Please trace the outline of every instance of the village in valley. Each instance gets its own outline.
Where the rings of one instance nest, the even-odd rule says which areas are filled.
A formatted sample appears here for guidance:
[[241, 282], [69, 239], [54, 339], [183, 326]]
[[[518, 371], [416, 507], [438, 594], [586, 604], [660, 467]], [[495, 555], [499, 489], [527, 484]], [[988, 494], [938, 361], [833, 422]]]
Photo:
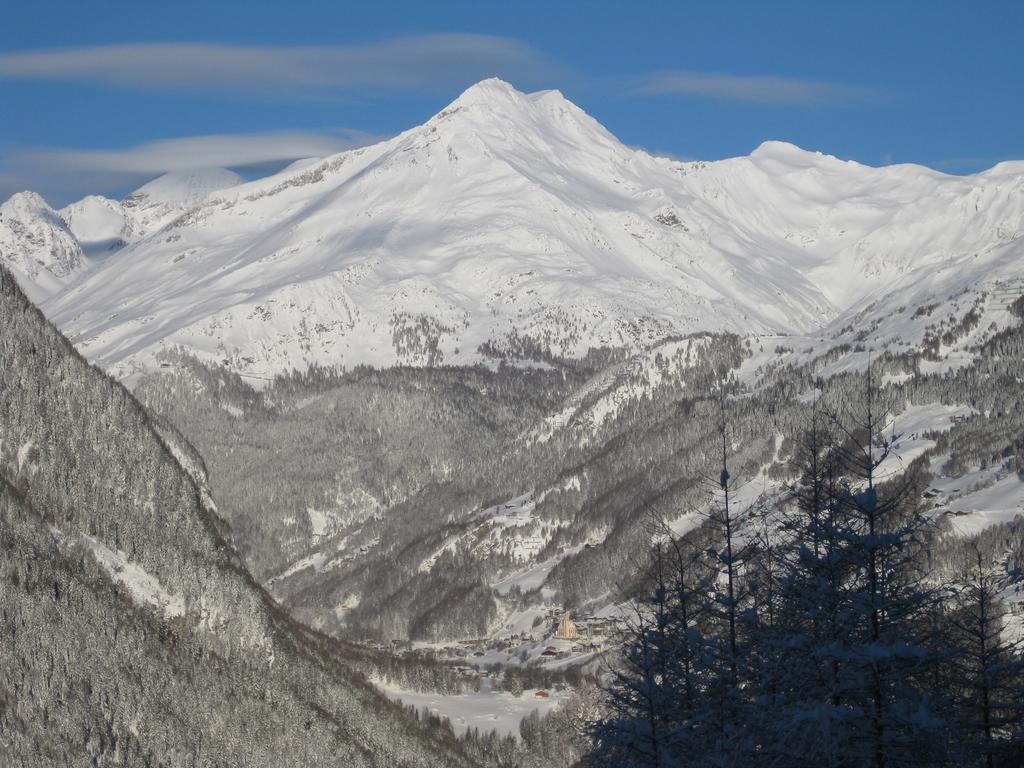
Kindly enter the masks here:
[[534, 668], [554, 672], [562, 672], [586, 664], [607, 649], [614, 640], [617, 612], [613, 605], [594, 613], [575, 615], [556, 602], [556, 592], [542, 585], [552, 568], [567, 555], [600, 544], [602, 536], [596, 535], [585, 543], [565, 549], [548, 558], [538, 557], [548, 543], [557, 525], [536, 516], [537, 497], [530, 492], [481, 511], [479, 524], [467, 534], [450, 540], [433, 556], [423, 563], [420, 570], [429, 570], [444, 550], [464, 547], [482, 555], [497, 551], [506, 552], [525, 566], [491, 585], [497, 595], [507, 596], [537, 589], [541, 603], [512, 611], [501, 623], [498, 629], [485, 636], [444, 642], [363, 640], [361, 644], [381, 652], [431, 659], [450, 666], [467, 678], [491, 678], [507, 668]]
[[[443, 694], [404, 689], [383, 680], [374, 681], [382, 691], [395, 700], [447, 719], [457, 734], [472, 728], [495, 731], [502, 735], [519, 734], [519, 723], [533, 712], [543, 716], [564, 705], [572, 697], [573, 685], [566, 673], [585, 668], [614, 644], [616, 617], [609, 615], [588, 615], [574, 618], [562, 607], [547, 605], [514, 614], [492, 636], [442, 643], [363, 640], [361, 644], [382, 653], [440, 663], [450, 668], [469, 685], [461, 693]], [[529, 676], [508, 675], [513, 670], [523, 670]]]
[[[561, 607], [546, 606], [539, 609], [515, 614], [502, 630], [489, 637], [466, 639], [444, 644], [393, 641], [389, 644], [371, 639], [363, 640], [362, 644], [377, 651], [432, 659], [450, 666], [467, 678], [489, 678], [505, 667], [538, 667], [548, 671], [562, 671], [585, 664], [608, 648], [617, 622], [613, 616], [591, 615], [574, 618]], [[522, 619], [533, 616], [527, 629]]]

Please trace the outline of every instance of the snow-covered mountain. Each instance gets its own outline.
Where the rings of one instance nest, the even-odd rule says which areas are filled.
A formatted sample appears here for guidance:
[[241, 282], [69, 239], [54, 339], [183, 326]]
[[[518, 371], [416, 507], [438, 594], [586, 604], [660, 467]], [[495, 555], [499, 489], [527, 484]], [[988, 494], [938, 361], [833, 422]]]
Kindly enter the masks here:
[[213, 193], [242, 183], [244, 179], [237, 173], [221, 168], [208, 168], [195, 170], [171, 172], [163, 175], [144, 185], [126, 197], [120, 204], [141, 235], [155, 231], [186, 211], [201, 203]]
[[86, 269], [88, 262], [78, 242], [65, 221], [35, 192], [23, 192], [14, 195], [0, 206], [0, 262], [12, 272], [30, 299], [39, 301], [61, 288], [76, 274]]
[[198, 170], [167, 173], [147, 183], [120, 201], [96, 195], [88, 196], [58, 211], [87, 254], [100, 254], [112, 250], [116, 250], [157, 230], [178, 216], [204, 201], [211, 193], [242, 183], [245, 179], [233, 172], [219, 167]]
[[74, 278], [89, 270], [93, 263], [156, 230], [200, 203], [213, 192], [241, 183], [243, 179], [237, 174], [220, 167], [192, 171], [167, 173], [146, 184], [120, 201], [96, 195], [90, 195], [55, 212], [40, 195], [33, 192], [16, 193], [0, 209], [0, 260], [16, 275], [20, 285], [34, 301], [40, 301], [59, 291]]
[[[954, 178], [916, 165], [875, 168], [767, 141], [749, 156], [708, 163], [671, 161], [626, 146], [555, 90], [527, 95], [496, 79], [472, 87], [429, 121], [385, 142], [286, 169], [275, 176], [194, 197], [196, 205], [169, 223], [154, 213], [145, 237], [112, 256], [43, 307], [90, 358], [123, 377], [152, 364], [161, 348], [179, 344], [248, 374], [269, 374], [310, 364], [469, 363], [488, 353], [581, 355], [593, 346], [643, 347], [676, 333], [726, 329], [747, 333], [819, 333], [895, 291], [914, 306], [1018, 275], [1024, 222], [1024, 163], [1005, 163], [977, 175]], [[123, 203], [136, 212], [150, 209], [144, 188]]]
[[107, 252], [118, 249], [138, 238], [139, 232], [133, 219], [120, 202], [102, 196], [90, 195], [63, 208], [59, 212], [86, 254], [99, 256]]

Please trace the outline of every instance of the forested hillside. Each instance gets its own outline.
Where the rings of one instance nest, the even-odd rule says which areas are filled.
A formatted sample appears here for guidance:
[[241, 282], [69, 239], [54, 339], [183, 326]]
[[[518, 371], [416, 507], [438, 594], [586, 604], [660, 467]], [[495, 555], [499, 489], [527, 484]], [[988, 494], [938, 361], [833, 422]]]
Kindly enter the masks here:
[[[167, 367], [141, 380], [136, 391], [146, 404], [176, 424], [201, 448], [239, 549], [272, 590], [298, 616], [336, 634], [432, 640], [477, 636], [522, 607], [547, 599], [584, 612], [617, 600], [633, 563], [648, 548], [651, 519], [667, 520], [678, 532], [698, 525], [716, 475], [720, 390], [727, 394], [734, 438], [733, 475], [756, 487], [775, 488], [790, 480], [788, 467], [807, 402], [815, 397], [846, 397], [868, 367], [892, 404], [894, 428], [905, 433], [895, 466], [906, 468], [926, 453], [916, 470], [937, 485], [929, 499], [949, 536], [941, 541], [945, 557], [959, 561], [975, 536], [1003, 539], [1024, 497], [1016, 472], [1022, 460], [1022, 334], [1017, 303], [1000, 310], [985, 296], [968, 306], [902, 308], [921, 323], [922, 344], [879, 344], [873, 353], [862, 341], [866, 331], [855, 324], [830, 338], [750, 337], [704, 334], [670, 340], [636, 356], [606, 350], [585, 362], [551, 359], [540, 370], [515, 366], [334, 371], [319, 369], [277, 380], [259, 390], [225, 368], [209, 367], [180, 352], [166, 357]], [[530, 515], [511, 525], [498, 514], [514, 499], [526, 499]], [[533, 568], [538, 575], [524, 590], [492, 588]], [[979, 306], [994, 320], [988, 324], [963, 322]]]
[[82, 765], [165, 766], [458, 765], [470, 762], [443, 730], [431, 730], [382, 698], [338, 657], [342, 649], [297, 627], [252, 580], [224, 533], [206, 488], [203, 464], [171, 428], [157, 425], [123, 387], [86, 363], [22, 294], [11, 275], [0, 267], [0, 617], [0, 763], [13, 766]]

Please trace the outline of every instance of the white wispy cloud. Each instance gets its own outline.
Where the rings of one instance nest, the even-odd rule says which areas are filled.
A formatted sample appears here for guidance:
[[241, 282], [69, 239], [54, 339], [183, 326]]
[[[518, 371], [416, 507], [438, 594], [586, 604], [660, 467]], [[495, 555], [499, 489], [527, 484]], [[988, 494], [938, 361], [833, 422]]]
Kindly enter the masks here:
[[873, 92], [869, 89], [858, 86], [807, 79], [784, 77], [772, 75], [739, 75], [685, 71], [671, 71], [652, 74], [642, 78], [635, 90], [639, 93], [654, 95], [686, 95], [725, 101], [732, 101], [773, 105], [820, 105], [862, 100], [872, 96]]
[[298, 96], [307, 91], [338, 91], [362, 87], [400, 88], [455, 85], [494, 75], [531, 81], [550, 76], [560, 70], [551, 59], [521, 41], [512, 38], [479, 34], [438, 34], [389, 39], [360, 45], [287, 47], [185, 42], [134, 43], [19, 51], [0, 54], [0, 78], [69, 81], [148, 89], [218, 90], [293, 93]]
[[2, 160], [4, 168], [0, 170], [0, 199], [27, 187], [40, 192], [51, 202], [60, 205], [89, 193], [116, 194], [166, 172], [211, 167], [238, 168], [279, 165], [295, 159], [324, 156], [379, 141], [382, 137], [357, 131], [344, 130], [328, 133], [289, 131], [195, 136], [154, 141], [118, 149], [31, 147], [9, 148]]
[[59, 170], [67, 172], [84, 171], [91, 172], [100, 171], [118, 174], [146, 174], [209, 167], [241, 167], [272, 162], [327, 155], [370, 143], [381, 138], [369, 134], [347, 131], [340, 135], [284, 131], [259, 133], [206, 135], [155, 141], [120, 149], [88, 149], [40, 148], [23, 151], [17, 157], [18, 164]]

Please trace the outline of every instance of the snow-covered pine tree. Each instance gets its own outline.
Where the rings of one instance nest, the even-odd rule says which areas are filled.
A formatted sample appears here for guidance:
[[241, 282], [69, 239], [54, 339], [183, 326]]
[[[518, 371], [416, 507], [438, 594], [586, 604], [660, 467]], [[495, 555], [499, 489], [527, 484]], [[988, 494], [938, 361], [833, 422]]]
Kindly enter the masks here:
[[784, 536], [776, 610], [771, 625], [763, 628], [758, 641], [762, 648], [760, 702], [756, 724], [761, 757], [767, 765], [774, 761], [790, 766], [838, 765], [851, 754], [853, 738], [858, 729], [857, 711], [842, 699], [841, 684], [845, 661], [844, 641], [852, 628], [851, 593], [856, 583], [857, 559], [848, 547], [847, 523], [837, 502], [840, 479], [837, 447], [829, 424], [815, 404], [793, 460], [793, 473], [798, 479], [790, 486], [790, 498], [780, 524]]
[[929, 614], [939, 597], [924, 568], [926, 560], [922, 555], [933, 528], [921, 512], [919, 495], [910, 476], [898, 468], [893, 451], [895, 432], [888, 416], [894, 404], [882, 402], [869, 365], [862, 392], [833, 415], [832, 422], [838, 434], [839, 485], [834, 500], [841, 529], [843, 555], [853, 559], [841, 587], [847, 614], [845, 632], [834, 652], [841, 663], [838, 685], [838, 701], [850, 709], [851, 738], [860, 764], [883, 768], [907, 765], [920, 766], [941, 762], [947, 727], [926, 687], [928, 671], [942, 660], [929, 636]]
[[987, 565], [980, 551], [976, 549], [974, 561], [959, 581], [950, 621], [956, 653], [953, 659], [951, 681], [956, 693], [955, 720], [959, 729], [959, 741], [965, 749], [961, 759], [965, 765], [977, 765], [992, 768], [1021, 764], [1024, 755], [1024, 636], [1009, 632], [999, 598], [1000, 575], [995, 568]]
[[710, 764], [729, 765], [746, 763], [754, 746], [750, 731], [752, 696], [759, 678], [753, 633], [756, 629], [756, 602], [749, 571], [757, 553], [755, 527], [761, 515], [761, 498], [749, 503], [736, 503], [737, 484], [729, 470], [732, 441], [729, 426], [728, 402], [724, 385], [719, 388], [720, 423], [719, 428], [721, 464], [716, 486], [702, 530], [711, 543], [705, 550], [711, 574], [705, 606], [705, 651], [701, 657], [704, 667], [699, 674], [706, 679], [701, 705], [702, 740], [695, 747], [703, 752]]
[[680, 661], [686, 657], [681, 651], [677, 620], [673, 616], [676, 591], [672, 587], [664, 544], [659, 542], [653, 549], [648, 583], [640, 597], [633, 601], [632, 615], [620, 621], [621, 645], [617, 659], [607, 666], [606, 713], [593, 727], [595, 750], [591, 758], [596, 765], [608, 766], [669, 768], [680, 765], [680, 727], [687, 716], [685, 699], [680, 700], [681, 684], [685, 685], [685, 676], [679, 674]]

